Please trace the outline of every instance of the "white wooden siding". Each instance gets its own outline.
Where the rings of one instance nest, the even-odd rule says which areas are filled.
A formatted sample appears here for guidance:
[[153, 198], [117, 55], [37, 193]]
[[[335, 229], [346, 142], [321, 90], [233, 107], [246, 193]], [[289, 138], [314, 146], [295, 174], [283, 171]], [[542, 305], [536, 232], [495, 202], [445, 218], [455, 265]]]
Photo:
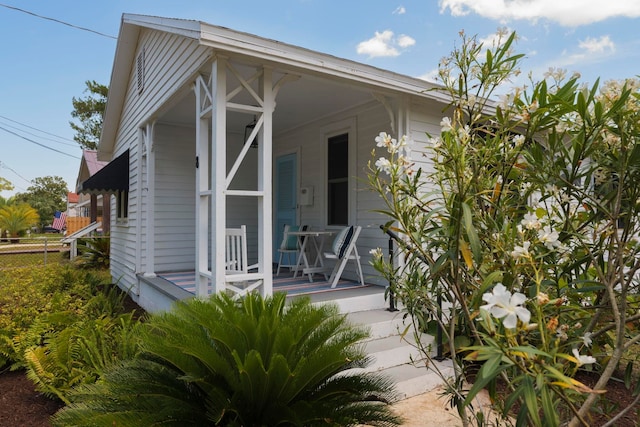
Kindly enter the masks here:
[[156, 136], [154, 140], [154, 153], [156, 162], [155, 185], [155, 228], [154, 232], [155, 264], [157, 272], [168, 271], [193, 270], [195, 265], [195, 212], [194, 208], [195, 192], [195, 128], [160, 125], [156, 125]]
[[[199, 45], [196, 41], [179, 36], [147, 29], [143, 29], [140, 33], [136, 55], [145, 48], [145, 82], [143, 92], [139, 94], [137, 88], [135, 62], [130, 72], [126, 96], [116, 138], [114, 158], [126, 149], [130, 149], [130, 173], [129, 218], [127, 222], [112, 226], [111, 272], [114, 279], [125, 289], [137, 285], [135, 261], [137, 249], [145, 249], [136, 242], [136, 218], [142, 221], [147, 217], [144, 185], [142, 195], [138, 194], [137, 188], [138, 172], [137, 163], [138, 129], [181, 87], [185, 84], [187, 79], [194, 75], [199, 68], [206, 60], [211, 51], [207, 48]], [[145, 235], [149, 231], [143, 221], [142, 230]], [[115, 213], [112, 202], [112, 217], [115, 222]], [[146, 261], [144, 253], [141, 258]]]
[[414, 144], [411, 147], [411, 157], [418, 167], [423, 169], [423, 174], [429, 174], [433, 172], [432, 151], [427, 148], [430, 144], [429, 139], [440, 135], [440, 122], [444, 114], [438, 109], [430, 108], [423, 103], [418, 103], [414, 100], [411, 104], [411, 112], [409, 116], [409, 128], [408, 135]]

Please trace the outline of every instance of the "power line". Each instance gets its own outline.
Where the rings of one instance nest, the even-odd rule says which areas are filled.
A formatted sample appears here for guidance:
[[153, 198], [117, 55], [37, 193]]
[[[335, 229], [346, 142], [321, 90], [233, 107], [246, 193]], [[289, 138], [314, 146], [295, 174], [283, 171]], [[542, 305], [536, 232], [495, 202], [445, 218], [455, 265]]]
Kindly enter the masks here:
[[89, 32], [105, 37], [113, 39], [117, 39], [117, 37], [106, 34], [87, 28], [74, 25], [57, 19], [44, 16], [13, 6], [8, 5], [0, 3], [0, 6], [10, 9], [14, 10], [34, 16], [43, 19], [51, 21], [58, 23], [77, 29]]
[[[22, 126], [51, 136], [68, 141], [73, 142], [71, 139], [51, 133], [37, 128], [17, 121], [9, 118], [5, 116], [0, 115], [0, 119], [3, 119], [17, 124]], [[16, 129], [18, 128], [13, 128]]]
[[49, 141], [56, 143], [74, 147], [77, 147], [78, 145], [77, 143], [73, 143], [56, 140], [52, 138], [49, 138], [41, 136], [35, 134], [24, 130], [18, 127], [7, 124], [4, 124], [0, 122], [0, 124], [2, 124], [7, 127], [23, 133], [29, 135]]
[[4, 130], [6, 132], [18, 137], [27, 141], [35, 144], [39, 146], [50, 150], [67, 156], [71, 157], [75, 159], [79, 159], [79, 157], [75, 156], [47, 146], [38, 142], [25, 137], [19, 134], [9, 130], [1, 126], [0, 125], [0, 130]]
[[12, 172], [20, 178], [27, 182], [31, 184], [31, 181], [25, 178], [18, 173], [13, 169], [6, 164], [1, 161], [0, 162], [0, 167], [10, 170]]

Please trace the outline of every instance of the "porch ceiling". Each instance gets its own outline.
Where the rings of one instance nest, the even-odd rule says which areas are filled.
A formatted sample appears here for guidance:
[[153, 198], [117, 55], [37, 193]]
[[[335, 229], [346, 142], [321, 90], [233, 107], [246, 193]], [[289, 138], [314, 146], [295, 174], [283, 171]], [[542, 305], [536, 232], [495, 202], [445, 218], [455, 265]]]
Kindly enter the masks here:
[[[285, 83], [277, 94], [276, 101], [276, 107], [273, 117], [273, 133], [277, 134], [284, 131], [335, 113], [373, 100], [372, 92], [364, 89], [351, 86], [327, 79], [323, 79], [313, 76], [302, 76], [297, 80]], [[195, 125], [195, 94], [190, 91], [161, 117], [160, 121], [170, 123], [182, 125]], [[228, 113], [228, 127], [230, 131], [243, 132], [245, 127], [250, 121], [246, 115]]]

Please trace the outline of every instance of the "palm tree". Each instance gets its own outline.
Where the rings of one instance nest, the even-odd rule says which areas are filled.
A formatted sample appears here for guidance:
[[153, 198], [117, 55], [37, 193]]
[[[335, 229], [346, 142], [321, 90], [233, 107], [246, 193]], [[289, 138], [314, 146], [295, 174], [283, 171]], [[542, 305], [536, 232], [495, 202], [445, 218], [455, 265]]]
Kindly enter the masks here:
[[26, 203], [18, 203], [16, 204], [10, 204], [6, 205], [0, 209], [0, 229], [7, 232], [9, 237], [19, 237], [20, 233], [32, 226], [37, 225], [39, 221], [39, 216], [36, 210]]
[[362, 370], [369, 362], [359, 343], [369, 334], [366, 330], [349, 324], [333, 305], [313, 306], [308, 299], [298, 299], [288, 304], [282, 292], [263, 299], [257, 294], [251, 294], [237, 301], [223, 294], [213, 296], [207, 301], [196, 299], [178, 303], [171, 312], [151, 316], [144, 326], [142, 337], [142, 351], [138, 357], [121, 364], [106, 373], [98, 384], [78, 387], [70, 397], [73, 403], [56, 414], [52, 420], [57, 426], [151, 426], [155, 425], [194, 426], [216, 425], [225, 426], [351, 426], [361, 424], [380, 426], [396, 426], [401, 420], [391, 412], [389, 402], [393, 397], [393, 383], [376, 373], [366, 373]]

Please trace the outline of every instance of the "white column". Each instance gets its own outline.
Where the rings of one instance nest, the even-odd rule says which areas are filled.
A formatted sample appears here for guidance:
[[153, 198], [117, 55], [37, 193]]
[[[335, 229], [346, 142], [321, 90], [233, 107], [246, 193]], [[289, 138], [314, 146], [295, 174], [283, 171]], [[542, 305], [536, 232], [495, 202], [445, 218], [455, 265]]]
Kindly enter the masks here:
[[263, 296], [271, 295], [273, 291], [272, 268], [272, 174], [272, 145], [273, 114], [275, 107], [272, 72], [270, 68], [264, 67], [262, 86], [264, 105], [264, 123], [260, 140], [258, 159], [258, 190], [263, 194], [258, 199], [258, 241], [259, 257], [258, 261], [263, 277], [263, 283], [262, 292]]
[[[143, 142], [145, 147], [146, 161], [146, 188], [142, 184], [142, 174], [139, 174], [139, 190], [138, 197], [139, 205], [138, 209], [142, 208], [142, 201], [146, 199], [146, 242], [145, 246], [146, 262], [144, 276], [149, 277], [155, 277], [155, 161], [154, 138], [154, 122], [146, 125], [144, 132], [145, 137]], [[138, 162], [138, 167], [141, 168], [142, 164]]]
[[218, 57], [213, 61], [211, 82], [212, 104], [213, 109], [212, 114], [211, 164], [213, 169], [211, 171], [211, 187], [212, 192], [211, 203], [211, 250], [213, 255], [211, 261], [213, 291], [217, 293], [225, 290], [225, 259], [224, 255], [225, 247], [226, 207], [226, 117], [227, 112], [226, 95], [227, 90], [226, 79], [226, 67], [227, 59], [223, 57]]

